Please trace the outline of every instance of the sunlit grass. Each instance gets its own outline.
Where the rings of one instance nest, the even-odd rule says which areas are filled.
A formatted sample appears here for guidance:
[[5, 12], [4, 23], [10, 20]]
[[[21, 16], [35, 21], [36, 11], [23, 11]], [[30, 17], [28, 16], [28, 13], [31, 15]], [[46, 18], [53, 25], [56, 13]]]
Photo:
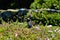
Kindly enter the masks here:
[[41, 25], [40, 24], [37, 28], [37, 26], [33, 26], [32, 28], [28, 28], [27, 25], [27, 23], [26, 22], [22, 23], [17, 22], [19, 23], [14, 22], [16, 23], [7, 24], [9, 23], [5, 23], [3, 24], [5, 25], [1, 24], [0, 29], [0, 40], [47, 40], [45, 39], [49, 40], [47, 39], [52, 40], [60, 40], [60, 27], [56, 26], [49, 27]]

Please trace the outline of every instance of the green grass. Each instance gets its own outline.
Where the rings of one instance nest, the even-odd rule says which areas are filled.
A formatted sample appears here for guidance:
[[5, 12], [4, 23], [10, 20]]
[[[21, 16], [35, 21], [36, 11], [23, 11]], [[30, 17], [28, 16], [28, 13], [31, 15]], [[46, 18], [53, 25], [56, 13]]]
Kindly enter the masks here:
[[40, 25], [38, 30], [36, 27], [36, 26], [31, 27], [33, 28], [27, 28], [27, 23], [26, 22], [22, 23], [17, 22], [19, 23], [17, 23], [15, 22], [10, 24], [6, 23], [0, 24], [0, 40], [43, 40], [47, 39], [52, 40], [60, 40], [60, 27], [56, 26], [51, 27], [49, 28], [46, 26], [44, 26]]

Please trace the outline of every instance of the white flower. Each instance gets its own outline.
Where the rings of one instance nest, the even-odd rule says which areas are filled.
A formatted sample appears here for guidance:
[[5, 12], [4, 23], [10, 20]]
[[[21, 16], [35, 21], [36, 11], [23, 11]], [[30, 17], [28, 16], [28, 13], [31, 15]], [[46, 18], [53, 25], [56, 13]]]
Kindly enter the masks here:
[[58, 30], [58, 33], [60, 33], [60, 30]]
[[36, 30], [40, 30], [40, 28], [39, 27], [35, 27]]
[[49, 40], [49, 38], [45, 38], [45, 40]]
[[52, 32], [54, 31], [48, 30], [48, 32]]
[[57, 32], [58, 28], [55, 30], [53, 31], [56, 32]]
[[60, 30], [57, 31], [60, 32]]
[[51, 34], [52, 38], [56, 37], [55, 36], [55, 34]]
[[15, 33], [15, 37], [19, 36], [18, 35], [18, 33]]
[[55, 33], [57, 30], [54, 30]]
[[53, 26], [51, 25], [46, 26], [49, 28]]

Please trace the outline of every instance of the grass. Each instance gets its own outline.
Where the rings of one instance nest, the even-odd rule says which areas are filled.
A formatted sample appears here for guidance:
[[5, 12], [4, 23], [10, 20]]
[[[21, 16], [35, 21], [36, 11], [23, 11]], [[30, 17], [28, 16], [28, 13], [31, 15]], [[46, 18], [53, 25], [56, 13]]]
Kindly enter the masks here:
[[49, 40], [47, 39], [52, 40], [60, 40], [60, 27], [57, 26], [49, 27], [41, 25], [37, 27], [35, 26], [34, 26], [31, 28], [27, 28], [27, 23], [25, 22], [23, 23], [15, 22], [10, 24], [6, 23], [0, 24], [0, 40]]

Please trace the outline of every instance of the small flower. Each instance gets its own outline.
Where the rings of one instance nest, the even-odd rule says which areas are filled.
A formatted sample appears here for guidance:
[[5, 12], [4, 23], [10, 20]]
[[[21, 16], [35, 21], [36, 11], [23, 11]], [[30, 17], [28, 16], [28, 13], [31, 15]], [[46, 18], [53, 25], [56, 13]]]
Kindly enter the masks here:
[[56, 32], [57, 32], [58, 28], [55, 30], [53, 31]]
[[59, 35], [60, 34], [60, 30], [58, 30]]
[[51, 25], [46, 26], [49, 28], [53, 26]]
[[55, 33], [57, 30], [54, 30]]
[[15, 37], [19, 36], [18, 35], [18, 33], [15, 33]]
[[37, 29], [35, 30], [40, 30], [40, 28], [38, 27], [34, 27]]
[[45, 40], [49, 40], [49, 38], [45, 38]]
[[17, 31], [14, 33], [16, 38], [17, 37], [20, 35], [19, 31]]
[[55, 36], [55, 34], [51, 34], [52, 38], [56, 37]]
[[49, 30], [47, 31], [52, 33], [54, 31]]

